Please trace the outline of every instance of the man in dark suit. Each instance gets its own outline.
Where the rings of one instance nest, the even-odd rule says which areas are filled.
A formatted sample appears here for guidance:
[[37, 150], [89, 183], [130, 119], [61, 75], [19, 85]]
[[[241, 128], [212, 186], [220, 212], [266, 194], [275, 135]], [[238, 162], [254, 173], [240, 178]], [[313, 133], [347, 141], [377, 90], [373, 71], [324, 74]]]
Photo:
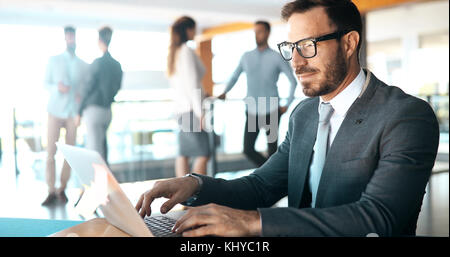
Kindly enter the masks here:
[[[261, 167], [248, 176], [229, 181], [196, 175], [162, 181], [142, 195], [136, 207], [142, 216], [151, 214], [150, 203], [157, 197], [171, 198], [160, 208], [164, 214], [179, 202], [199, 207], [191, 208], [174, 226], [173, 230], [186, 236], [218, 235], [223, 236], [365, 236], [373, 232], [382, 236], [415, 235], [416, 225], [426, 187], [436, 156], [439, 138], [438, 123], [432, 110], [426, 102], [405, 93], [397, 87], [386, 85], [367, 70], [360, 68], [358, 57], [362, 33], [361, 16], [355, 5], [350, 0], [298, 0], [283, 6], [282, 15], [288, 24], [288, 42], [279, 43], [279, 50], [284, 60], [290, 60], [305, 94], [312, 97], [301, 102], [292, 112], [286, 137], [274, 155]], [[269, 208], [287, 194], [289, 208]]]
[[123, 73], [120, 63], [112, 57], [109, 51], [109, 45], [111, 41], [113, 30], [109, 27], [103, 27], [98, 31], [99, 37], [98, 44], [99, 48], [103, 54], [100, 58], [95, 59], [91, 65], [89, 75], [85, 86], [82, 91], [82, 99], [75, 122], [78, 127], [82, 116], [86, 126], [86, 148], [97, 151], [108, 164], [107, 143], [107, 130], [111, 122], [112, 118], [111, 106], [114, 101], [114, 98], [120, 89], [122, 81]]

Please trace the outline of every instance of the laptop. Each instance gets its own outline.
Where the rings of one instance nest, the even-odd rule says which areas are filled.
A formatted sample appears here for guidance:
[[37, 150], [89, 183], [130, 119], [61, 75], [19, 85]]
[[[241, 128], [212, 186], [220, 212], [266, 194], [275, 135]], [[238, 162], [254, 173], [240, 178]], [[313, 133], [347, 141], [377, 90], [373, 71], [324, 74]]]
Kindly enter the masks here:
[[57, 147], [61, 152], [70, 166], [75, 172], [86, 190], [79, 202], [77, 206], [81, 204], [87, 209], [90, 206], [94, 208], [92, 211], [99, 207], [108, 222], [116, 227], [133, 236], [144, 237], [163, 236], [168, 237], [181, 236], [170, 231], [177, 219], [181, 217], [186, 211], [172, 211], [166, 214], [157, 214], [150, 216], [146, 216], [143, 220], [123, 191], [117, 181], [101, 156], [95, 151], [60, 143], [56, 143]]

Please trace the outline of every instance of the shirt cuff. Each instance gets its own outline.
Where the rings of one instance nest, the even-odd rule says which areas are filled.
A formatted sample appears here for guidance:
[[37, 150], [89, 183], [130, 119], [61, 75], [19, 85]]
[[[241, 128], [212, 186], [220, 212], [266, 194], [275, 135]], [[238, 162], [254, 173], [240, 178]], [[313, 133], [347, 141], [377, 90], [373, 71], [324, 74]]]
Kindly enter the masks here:
[[192, 177], [196, 179], [197, 179], [198, 183], [198, 187], [195, 193], [189, 198], [185, 201], [181, 203], [182, 205], [191, 206], [192, 206], [194, 202], [198, 199], [198, 196], [201, 190], [203, 183], [203, 181], [201, 177], [194, 173], [190, 173], [192, 174], [187, 174], [186, 177]]

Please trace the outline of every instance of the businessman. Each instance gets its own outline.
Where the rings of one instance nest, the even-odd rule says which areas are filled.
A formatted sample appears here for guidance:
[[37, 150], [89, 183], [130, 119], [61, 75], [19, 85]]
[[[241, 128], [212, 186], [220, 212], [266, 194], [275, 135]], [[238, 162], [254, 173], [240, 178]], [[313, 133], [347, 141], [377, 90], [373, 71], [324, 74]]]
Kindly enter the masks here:
[[[218, 235], [223, 236], [364, 236], [373, 233], [384, 236], [415, 235], [416, 225], [426, 187], [436, 156], [439, 138], [438, 123], [432, 110], [426, 102], [405, 93], [397, 87], [387, 85], [359, 65], [358, 56], [361, 43], [362, 29], [360, 13], [351, 0], [299, 0], [287, 4], [283, 7], [282, 16], [288, 23], [288, 41], [279, 44], [279, 50], [283, 58], [290, 61], [306, 95], [311, 97], [298, 104], [290, 116], [288, 131], [284, 140], [274, 155], [261, 167], [248, 176], [229, 181], [196, 175], [162, 181], [142, 195], [136, 206], [142, 216], [151, 214], [150, 204], [157, 196], [170, 198], [160, 208], [164, 214], [177, 203], [195, 205], [174, 225], [174, 231], [186, 236]], [[269, 208], [286, 194], [288, 198], [288, 208]]]
[[86, 148], [97, 151], [107, 163], [107, 130], [112, 120], [111, 105], [114, 101], [114, 98], [120, 89], [122, 81], [123, 72], [120, 63], [113, 58], [109, 51], [109, 45], [111, 41], [113, 30], [109, 27], [102, 27], [98, 33], [99, 37], [98, 44], [99, 48], [103, 54], [102, 57], [95, 59], [90, 66], [89, 76], [85, 87], [82, 92], [83, 99], [78, 110], [78, 114], [75, 119], [78, 127], [82, 116], [87, 128], [86, 140]]
[[[257, 47], [253, 50], [245, 53], [241, 58], [240, 62], [227, 83], [224, 93], [217, 98], [221, 99], [225, 99], [227, 94], [234, 86], [242, 72], [245, 72], [247, 77], [247, 97], [248, 105], [246, 111], [246, 121], [244, 135], [243, 151], [247, 158], [259, 167], [277, 150], [278, 142], [278, 127], [280, 116], [286, 112], [288, 107], [294, 99], [294, 95], [297, 84], [293, 71], [287, 62], [283, 61], [277, 52], [269, 47], [268, 43], [271, 27], [269, 23], [265, 21], [258, 21], [254, 24], [255, 38]], [[280, 106], [278, 100], [278, 92], [277, 83], [280, 73], [284, 73], [290, 81], [290, 93], [286, 105]], [[267, 142], [268, 148], [268, 158], [255, 150], [255, 144], [261, 128], [266, 127]]]

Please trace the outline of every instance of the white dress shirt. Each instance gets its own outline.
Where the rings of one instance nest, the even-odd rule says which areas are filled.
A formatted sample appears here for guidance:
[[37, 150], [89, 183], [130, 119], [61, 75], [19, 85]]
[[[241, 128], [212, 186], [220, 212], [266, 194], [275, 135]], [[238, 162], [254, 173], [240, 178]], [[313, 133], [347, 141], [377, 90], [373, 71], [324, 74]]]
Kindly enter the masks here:
[[201, 81], [205, 73], [205, 67], [194, 51], [185, 44], [183, 44], [177, 52], [176, 56], [175, 73], [169, 77], [169, 82], [174, 90], [175, 112], [177, 114], [187, 113], [193, 111], [195, 115], [199, 118], [201, 117], [202, 107], [202, 103], [205, 98]]
[[[48, 63], [45, 78], [45, 86], [50, 94], [47, 110], [52, 115], [59, 118], [65, 119], [70, 117], [74, 117], [77, 113], [79, 105], [77, 101], [77, 95], [80, 95], [80, 91], [85, 81], [87, 70], [89, 65], [75, 55], [70, 54], [69, 52], [65, 51], [64, 53], [50, 58]], [[70, 87], [70, 90], [66, 93], [59, 92], [58, 87], [59, 81]]]
[[[359, 73], [355, 79], [341, 92], [328, 102], [333, 106], [334, 112], [330, 119], [330, 127], [329, 140], [328, 147], [330, 147], [342, 123], [345, 118], [348, 111], [351, 106], [360, 95], [364, 87], [366, 80], [366, 76], [362, 69], [361, 69]], [[320, 108], [320, 103], [324, 102], [320, 96], [320, 101], [319, 106]]]

